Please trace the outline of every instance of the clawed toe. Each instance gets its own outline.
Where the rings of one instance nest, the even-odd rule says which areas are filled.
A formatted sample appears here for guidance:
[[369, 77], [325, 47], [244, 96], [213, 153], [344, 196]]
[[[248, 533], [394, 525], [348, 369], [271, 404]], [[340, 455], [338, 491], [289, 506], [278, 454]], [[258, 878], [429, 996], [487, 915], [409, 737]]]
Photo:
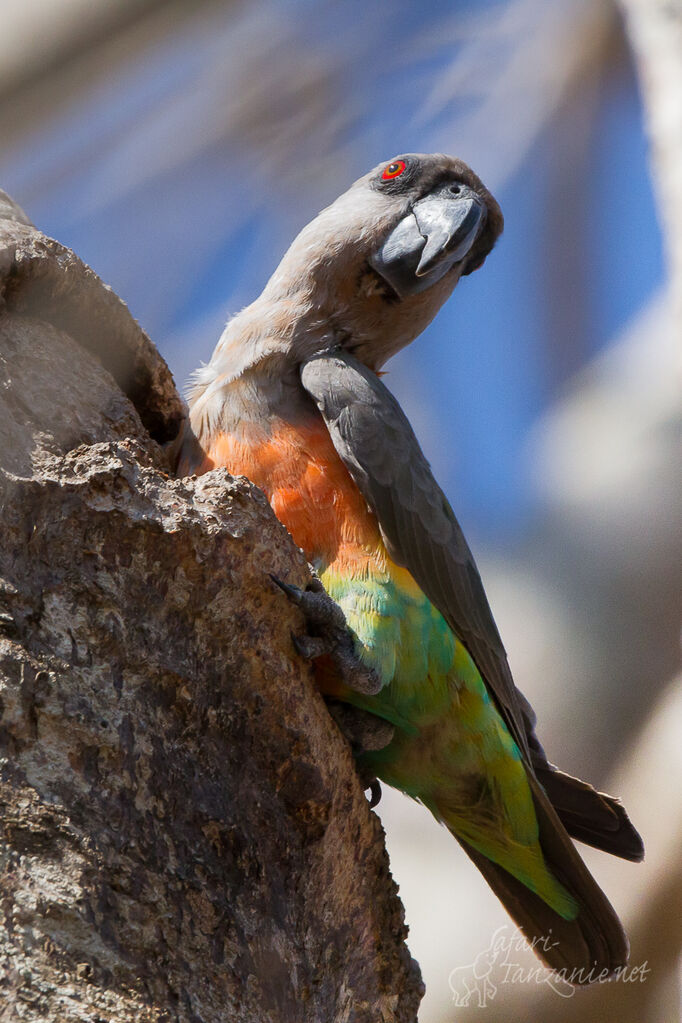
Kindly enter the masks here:
[[[379, 692], [381, 684], [378, 674], [364, 664], [356, 652], [354, 635], [348, 627], [342, 610], [326, 592], [320, 580], [316, 578], [304, 589], [286, 582], [271, 574], [270, 578], [303, 613], [309, 632], [303, 635], [292, 633], [292, 641], [297, 652], [308, 661], [327, 655], [332, 658], [344, 682], [348, 687], [364, 694], [373, 695]], [[391, 742], [394, 734], [394, 725], [370, 712], [340, 701], [328, 699], [327, 704], [333, 718], [350, 744], [354, 755], [360, 756], [364, 753], [383, 749]], [[370, 791], [369, 805], [372, 809], [380, 802], [382, 792], [379, 781], [367, 769], [359, 768], [363, 788]]]
[[368, 711], [328, 697], [326, 701], [330, 714], [350, 744], [354, 754], [358, 755], [383, 749], [393, 740], [395, 730], [393, 725], [389, 722]]
[[381, 681], [377, 673], [362, 662], [355, 652], [352, 636], [346, 627], [332, 655], [345, 683], [354, 690], [365, 695], [375, 695], [381, 690]]
[[271, 575], [272, 580], [279, 586], [291, 601], [302, 610], [309, 626], [319, 630], [332, 628], [343, 629], [347, 628], [344, 614], [338, 604], [327, 594], [319, 580], [314, 579], [305, 590], [278, 579], [275, 575]]
[[309, 660], [327, 655], [331, 657], [345, 684], [356, 691], [370, 695], [378, 693], [381, 687], [381, 682], [376, 672], [364, 664], [356, 652], [354, 636], [347, 625], [344, 613], [337, 603], [327, 594], [320, 580], [314, 577], [306, 590], [286, 582], [271, 574], [270, 578], [302, 612], [306, 622], [307, 634], [292, 636], [295, 647], [302, 656]]
[[330, 647], [326, 638], [306, 635], [298, 635], [292, 632], [291, 637], [295, 648], [300, 655], [307, 660], [311, 660], [325, 655], [331, 653]]
[[[392, 741], [395, 730], [392, 724], [370, 712], [340, 701], [328, 698], [326, 701], [330, 714], [349, 743], [355, 756], [360, 756], [364, 753], [383, 749]], [[360, 780], [365, 791], [370, 790], [370, 808], [376, 807], [382, 796], [380, 783], [371, 770], [360, 761], [357, 766]]]
[[302, 594], [305, 592], [300, 588], [294, 585], [287, 583], [272, 573], [269, 573], [271, 580], [284, 592], [291, 602], [300, 605]]

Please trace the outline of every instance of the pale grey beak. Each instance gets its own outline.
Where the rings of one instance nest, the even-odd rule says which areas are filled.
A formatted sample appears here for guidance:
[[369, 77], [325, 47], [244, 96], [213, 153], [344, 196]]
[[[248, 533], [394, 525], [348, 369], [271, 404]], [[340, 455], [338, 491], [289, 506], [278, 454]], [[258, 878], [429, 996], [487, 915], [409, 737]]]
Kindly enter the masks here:
[[458, 262], [465, 258], [479, 235], [485, 223], [487, 210], [483, 201], [469, 186], [451, 184], [445, 186], [415, 203], [410, 211], [397, 225], [380, 248], [370, 257], [370, 263], [401, 298], [421, 292], [439, 280]]

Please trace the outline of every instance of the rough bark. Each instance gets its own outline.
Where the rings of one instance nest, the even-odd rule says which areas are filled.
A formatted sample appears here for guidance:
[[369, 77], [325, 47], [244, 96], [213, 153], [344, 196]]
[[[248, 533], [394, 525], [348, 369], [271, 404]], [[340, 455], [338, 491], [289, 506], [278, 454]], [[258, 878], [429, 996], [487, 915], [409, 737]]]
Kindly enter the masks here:
[[404, 943], [406, 932], [377, 817], [369, 809], [345, 744], [290, 639], [301, 620], [269, 579], [270, 571], [303, 585], [309, 576], [304, 559], [255, 487], [220, 470], [195, 479], [173, 480], [161, 445], [176, 434], [184, 410], [166, 366], [121, 302], [74, 255], [35, 231], [23, 215], [0, 195], [0, 747], [1, 762], [0, 1021], [94, 1021], [414, 1021], [422, 982]]

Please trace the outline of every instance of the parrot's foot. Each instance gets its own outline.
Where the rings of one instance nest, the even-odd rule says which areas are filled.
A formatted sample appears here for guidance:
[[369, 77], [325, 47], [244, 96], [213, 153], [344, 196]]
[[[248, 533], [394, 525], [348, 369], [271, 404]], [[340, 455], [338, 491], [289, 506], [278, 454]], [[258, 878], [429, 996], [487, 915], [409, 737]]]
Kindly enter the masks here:
[[[382, 749], [392, 741], [395, 731], [394, 726], [385, 720], [367, 711], [333, 699], [325, 699], [332, 717], [348, 741], [355, 757], [363, 753]], [[358, 773], [364, 789], [370, 791], [370, 808], [376, 806], [381, 798], [381, 787], [376, 777], [364, 767], [358, 765]]]
[[395, 730], [394, 726], [389, 722], [368, 711], [334, 699], [327, 698], [326, 702], [331, 715], [351, 746], [353, 753], [357, 755], [372, 751], [377, 751], [385, 748], [393, 739]]
[[347, 625], [342, 609], [326, 592], [319, 579], [314, 579], [305, 590], [285, 582], [271, 574], [272, 580], [280, 587], [292, 603], [299, 607], [305, 618], [308, 632], [302, 636], [292, 636], [297, 651], [308, 660], [326, 655], [330, 656], [346, 685], [362, 694], [371, 695], [378, 693], [381, 687], [381, 682], [376, 672], [364, 664], [356, 653], [354, 637]]

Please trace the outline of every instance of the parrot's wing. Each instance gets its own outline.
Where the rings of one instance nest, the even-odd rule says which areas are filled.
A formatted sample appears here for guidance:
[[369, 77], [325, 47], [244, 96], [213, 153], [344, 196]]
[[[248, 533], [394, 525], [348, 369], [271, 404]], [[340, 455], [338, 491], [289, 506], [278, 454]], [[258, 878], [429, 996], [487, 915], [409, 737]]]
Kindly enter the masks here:
[[300, 367], [303, 386], [313, 397], [327, 425], [334, 446], [378, 520], [389, 554], [397, 563], [407, 568], [427, 597], [441, 613], [473, 659], [528, 764], [531, 760], [524, 716], [525, 703], [515, 687], [506, 656], [475, 562], [452, 508], [437, 483], [406, 416], [391, 393], [371, 370], [346, 351], [338, 351], [314, 356]]

